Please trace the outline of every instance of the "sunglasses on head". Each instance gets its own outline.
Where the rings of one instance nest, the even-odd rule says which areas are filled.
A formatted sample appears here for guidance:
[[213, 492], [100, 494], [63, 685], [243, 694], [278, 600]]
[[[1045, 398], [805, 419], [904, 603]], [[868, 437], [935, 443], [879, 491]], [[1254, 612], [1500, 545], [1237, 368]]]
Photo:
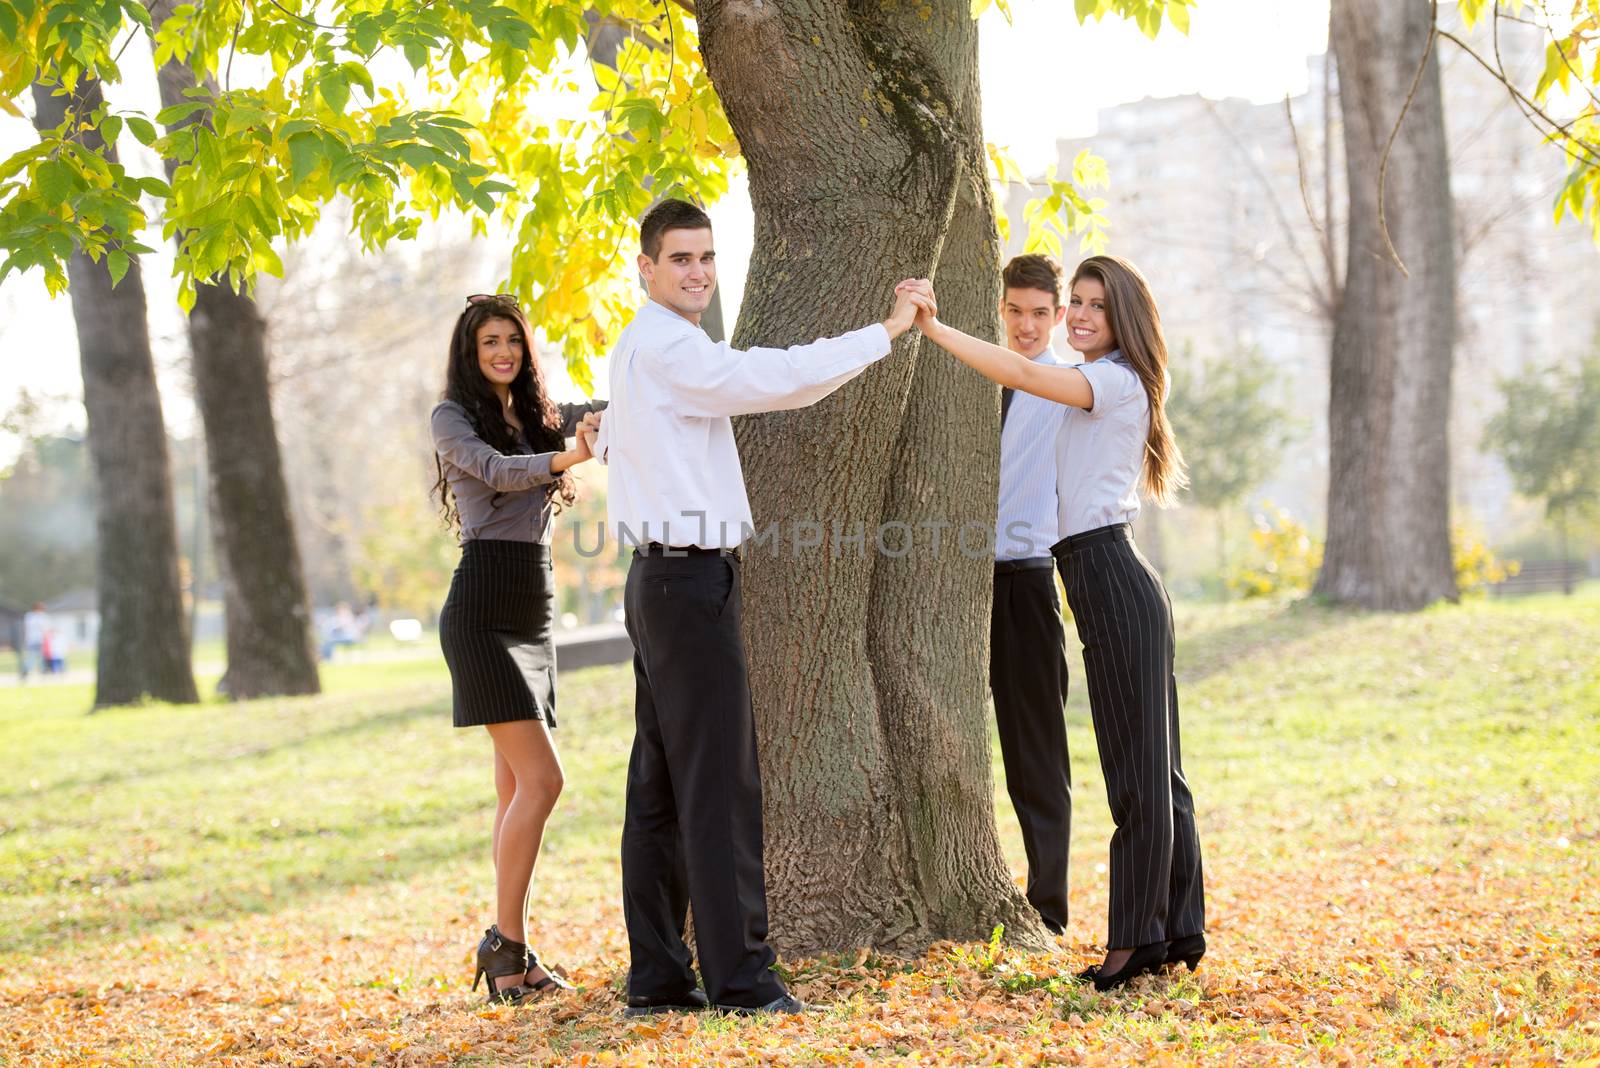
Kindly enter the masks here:
[[515, 296], [507, 293], [497, 294], [480, 294], [467, 295], [466, 301], [470, 306], [487, 302], [498, 302], [508, 304], [516, 308], [520, 304]]

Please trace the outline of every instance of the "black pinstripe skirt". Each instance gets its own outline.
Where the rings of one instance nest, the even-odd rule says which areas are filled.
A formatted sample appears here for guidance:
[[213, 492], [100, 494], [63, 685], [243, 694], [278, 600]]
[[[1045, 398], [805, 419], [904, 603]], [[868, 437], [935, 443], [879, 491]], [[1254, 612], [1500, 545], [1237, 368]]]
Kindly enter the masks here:
[[555, 728], [556, 666], [551, 630], [553, 587], [549, 547], [522, 541], [478, 539], [466, 542], [439, 620], [441, 647], [452, 677], [454, 725], [459, 728], [535, 718]]

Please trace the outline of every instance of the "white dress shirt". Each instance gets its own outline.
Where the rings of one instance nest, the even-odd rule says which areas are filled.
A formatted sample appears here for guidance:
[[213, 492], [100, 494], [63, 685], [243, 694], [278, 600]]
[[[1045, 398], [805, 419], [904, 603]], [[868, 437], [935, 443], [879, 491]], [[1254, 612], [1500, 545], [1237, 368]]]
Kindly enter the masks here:
[[[1057, 440], [1067, 406], [1016, 390], [1007, 409], [1001, 433], [998, 503], [995, 546], [997, 560], [1049, 558], [1051, 546], [1058, 540]], [[1047, 366], [1068, 365], [1047, 348], [1033, 362]]]
[[733, 549], [754, 527], [730, 416], [804, 407], [823, 398], [890, 351], [890, 337], [879, 323], [836, 337], [783, 349], [757, 347], [743, 352], [709, 338], [700, 327], [660, 304], [649, 300], [619, 338], [609, 360], [610, 399], [596, 446], [597, 459], [609, 466], [608, 528], [620, 545], [660, 544]]

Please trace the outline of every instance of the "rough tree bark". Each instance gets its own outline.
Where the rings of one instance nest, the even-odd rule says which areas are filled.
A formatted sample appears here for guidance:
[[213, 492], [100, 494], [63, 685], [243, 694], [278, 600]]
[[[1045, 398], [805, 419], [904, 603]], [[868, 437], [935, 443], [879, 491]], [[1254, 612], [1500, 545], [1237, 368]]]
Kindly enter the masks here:
[[[132, 703], [147, 697], [190, 704], [198, 699], [191, 666], [190, 637], [183, 608], [176, 523], [166, 435], [147, 328], [146, 303], [139, 261], [135, 256], [122, 280], [114, 285], [105, 259], [96, 263], [80, 251], [68, 263], [69, 290], [78, 335], [91, 462], [95, 482], [97, 595], [100, 615], [95, 708]], [[41, 131], [55, 129], [65, 120], [69, 99], [35, 84], [36, 125]], [[77, 113], [87, 113], [101, 105], [100, 83], [84, 82], [70, 104]], [[85, 130], [80, 136], [92, 151], [103, 150], [98, 130]], [[115, 146], [104, 147], [103, 158], [116, 163]]]
[[1457, 596], [1449, 541], [1449, 406], [1455, 324], [1455, 265], [1449, 173], [1437, 51], [1430, 51], [1388, 161], [1383, 207], [1390, 237], [1410, 276], [1402, 275], [1387, 254], [1379, 223], [1378, 192], [1380, 161], [1428, 46], [1432, 23], [1427, 0], [1340, 0], [1332, 7], [1331, 36], [1338, 67], [1349, 193], [1346, 278], [1335, 322], [1330, 365], [1330, 469], [1327, 547], [1315, 592], [1336, 601], [1377, 609], [1410, 610]]
[[[769, 899], [775, 945], [799, 953], [865, 946], [913, 952], [940, 938], [984, 939], [998, 922], [1024, 943], [1042, 940], [1043, 930], [1010, 879], [995, 830], [985, 700], [992, 561], [979, 530], [993, 530], [997, 485], [998, 397], [993, 386], [909, 333], [890, 356], [817, 407], [738, 420], [737, 430], [757, 528], [779, 523], [781, 545], [746, 543], [746, 628], [764, 781]], [[870, 323], [887, 314], [895, 281], [908, 276], [934, 276], [943, 319], [978, 335], [998, 338], [999, 248], [983, 153], [977, 78], [977, 29], [964, 0], [940, 0], [922, 18], [914, 7], [814, 0], [705, 0], [697, 6], [703, 53], [749, 164], [756, 241], [735, 342], [787, 345]], [[817, 529], [822, 546], [795, 552]]]
[[[188, 326], [196, 400], [205, 429], [213, 529], [226, 612], [226, 671], [219, 688], [235, 699], [320, 692], [307, 595], [272, 411], [265, 323], [252, 298], [220, 284], [199, 283]], [[197, 84], [189, 66], [172, 60], [157, 73], [163, 107], [188, 102], [183, 91]], [[169, 14], [170, 2], [150, 4], [156, 23]], [[201, 111], [170, 128], [205, 120], [209, 112]], [[169, 180], [176, 165], [165, 160]]]

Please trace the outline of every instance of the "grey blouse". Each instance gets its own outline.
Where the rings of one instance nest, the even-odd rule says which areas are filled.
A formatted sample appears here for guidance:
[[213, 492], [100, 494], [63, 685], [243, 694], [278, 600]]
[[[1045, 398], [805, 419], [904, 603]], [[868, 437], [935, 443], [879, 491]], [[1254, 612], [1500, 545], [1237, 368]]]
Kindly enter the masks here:
[[[552, 509], [548, 488], [557, 476], [550, 469], [555, 453], [502, 453], [478, 436], [464, 407], [451, 401], [442, 401], [431, 413], [432, 438], [461, 517], [460, 541], [495, 539], [550, 544]], [[593, 401], [583, 404], [560, 404], [563, 437], [572, 437], [584, 413], [605, 409], [606, 401]]]

